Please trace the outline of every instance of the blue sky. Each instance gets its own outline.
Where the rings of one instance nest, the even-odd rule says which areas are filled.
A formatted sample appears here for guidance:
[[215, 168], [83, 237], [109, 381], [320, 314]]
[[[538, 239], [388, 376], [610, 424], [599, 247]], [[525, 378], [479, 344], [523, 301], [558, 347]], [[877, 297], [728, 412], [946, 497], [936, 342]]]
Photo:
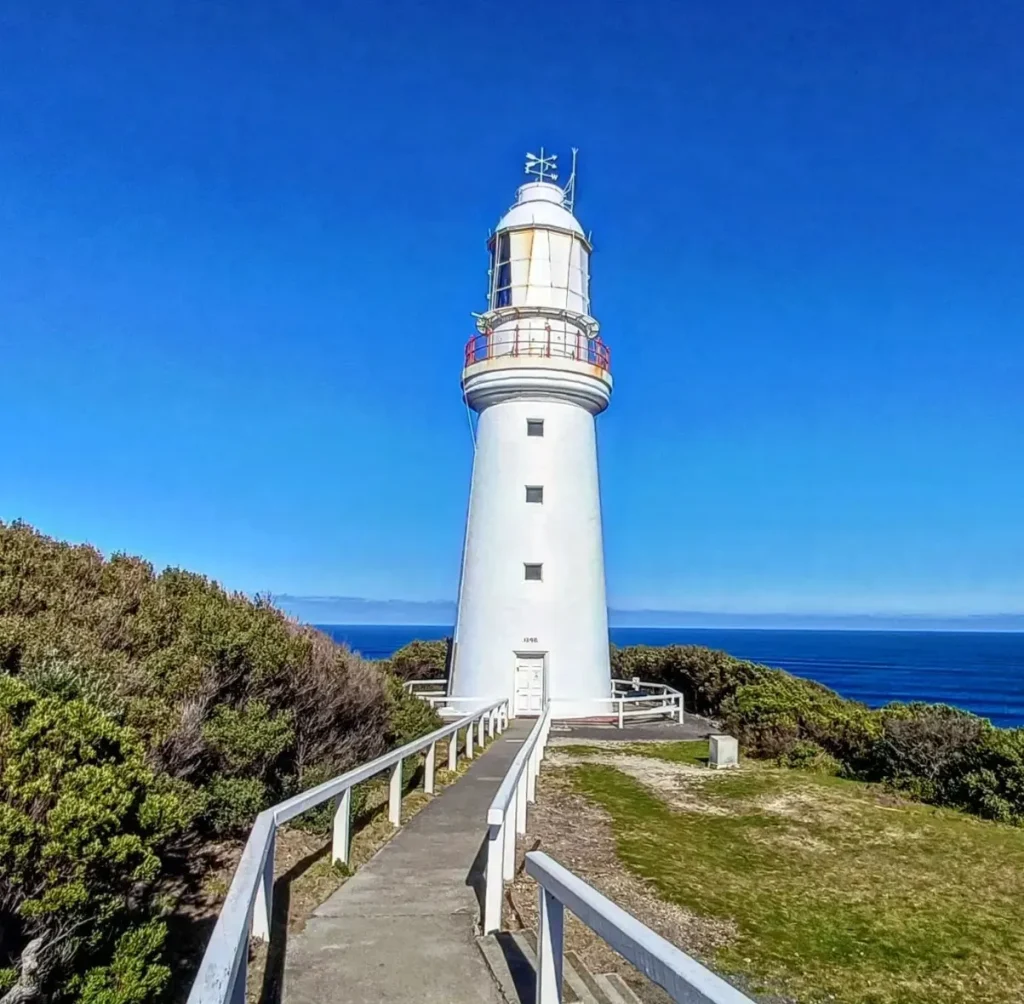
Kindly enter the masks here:
[[512, 199], [525, 149], [581, 147], [578, 213], [596, 240], [592, 304], [613, 352], [616, 394], [599, 427], [610, 603], [619, 607], [756, 612], [1024, 612], [1024, 65], [1018, 56], [1024, 16], [1018, 3], [884, 2], [586, 3], [153, 3], [9, 4], [0, 16], [0, 335], [5, 431], [0, 486], [0, 518], [22, 517], [51, 534], [201, 570], [241, 590], [428, 600], [455, 596], [472, 449], [458, 386], [461, 352], [486, 288], [485, 234]]

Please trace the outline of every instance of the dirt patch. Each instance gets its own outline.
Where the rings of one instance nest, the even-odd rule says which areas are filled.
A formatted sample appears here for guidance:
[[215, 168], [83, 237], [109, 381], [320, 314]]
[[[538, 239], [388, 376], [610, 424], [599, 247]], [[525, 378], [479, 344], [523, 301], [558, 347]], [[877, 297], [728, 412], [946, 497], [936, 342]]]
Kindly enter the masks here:
[[[618, 859], [610, 820], [606, 812], [575, 792], [564, 772], [557, 769], [553, 755], [538, 782], [538, 802], [530, 811], [526, 841], [520, 840], [517, 875], [508, 895], [505, 918], [512, 928], [537, 929], [537, 885], [522, 869], [525, 850], [543, 850], [675, 945], [698, 958], [705, 958], [734, 938], [735, 930], [731, 923], [698, 916], [678, 906], [660, 900], [651, 887], [628, 872]], [[619, 973], [642, 999], [653, 1004], [669, 999], [571, 914], [566, 913], [565, 950], [575, 952], [593, 973]]]
[[555, 749], [548, 752], [548, 760], [553, 767], [566, 767], [584, 763], [610, 766], [633, 778], [651, 790], [665, 803], [680, 811], [708, 813], [714, 815], [731, 815], [732, 811], [729, 807], [708, 801], [702, 795], [705, 786], [713, 785], [716, 780], [728, 776], [725, 772], [710, 771], [706, 768], [648, 757], [616, 753], [613, 748], [608, 752], [580, 755]]

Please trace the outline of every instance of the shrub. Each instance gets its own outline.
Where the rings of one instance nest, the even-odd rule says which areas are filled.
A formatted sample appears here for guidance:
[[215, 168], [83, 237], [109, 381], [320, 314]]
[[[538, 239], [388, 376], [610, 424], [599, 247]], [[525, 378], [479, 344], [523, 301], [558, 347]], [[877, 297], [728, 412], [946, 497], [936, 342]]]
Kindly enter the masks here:
[[389, 714], [402, 706], [389, 698], [385, 671], [309, 628], [293, 623], [263, 599], [228, 593], [202, 576], [171, 568], [158, 575], [147, 562], [117, 554], [107, 562], [95, 549], [55, 542], [22, 523], [0, 524], [0, 672], [18, 676], [44, 693], [66, 700], [82, 699], [134, 728], [146, 746], [149, 762], [158, 773], [186, 782], [207, 795], [203, 824], [222, 834], [245, 826], [244, 811], [256, 811], [302, 785], [311, 768], [330, 776], [384, 752], [393, 733], [407, 727], [390, 725]]
[[638, 677], [646, 681], [665, 684], [683, 692], [687, 711], [701, 715], [717, 716], [724, 702], [741, 686], [760, 679], [769, 671], [764, 667], [738, 660], [723, 652], [696, 646], [673, 646], [664, 647], [636, 646], [619, 649], [612, 647], [611, 658], [613, 676], [626, 679]]
[[451, 638], [427, 641], [414, 640], [397, 651], [389, 661], [390, 669], [399, 680], [404, 681], [419, 679], [446, 679], [448, 671], [448, 662]]
[[736, 735], [753, 756], [784, 757], [802, 740], [810, 741], [845, 764], [848, 770], [855, 771], [860, 769], [872, 745], [877, 726], [868, 708], [860, 703], [846, 700], [820, 684], [793, 676], [780, 670], [764, 670], [759, 681], [741, 686], [722, 703], [721, 716], [724, 727]]
[[143, 746], [136, 733], [86, 702], [40, 696], [22, 682], [0, 674], [0, 954], [0, 964], [12, 967], [18, 961], [24, 985], [36, 985], [44, 995], [62, 984], [71, 974], [111, 955], [121, 969], [130, 965], [138, 984], [157, 990], [167, 978], [167, 971], [153, 961], [162, 943], [162, 931], [145, 926], [153, 907], [153, 888], [160, 871], [160, 849], [189, 824], [187, 804], [172, 791], [163, 789], [145, 762]]
[[955, 707], [914, 702], [890, 704], [876, 713], [880, 728], [872, 752], [871, 774], [924, 801], [941, 803], [947, 801], [950, 785], [977, 762], [978, 748], [987, 724], [981, 719]]
[[995, 728], [985, 723], [971, 761], [962, 774], [948, 776], [943, 787], [943, 796], [948, 803], [986, 818], [1006, 822], [1024, 824], [1024, 728], [1006, 729]]
[[807, 770], [817, 773], [832, 776], [840, 776], [844, 770], [842, 763], [835, 757], [817, 744], [806, 740], [798, 740], [789, 750], [778, 758], [779, 765], [784, 767]]

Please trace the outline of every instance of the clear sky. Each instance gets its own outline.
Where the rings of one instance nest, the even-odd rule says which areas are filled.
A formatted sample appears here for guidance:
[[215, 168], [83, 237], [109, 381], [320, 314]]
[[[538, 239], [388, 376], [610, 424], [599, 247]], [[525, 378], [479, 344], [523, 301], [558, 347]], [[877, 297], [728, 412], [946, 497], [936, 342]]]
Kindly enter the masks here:
[[458, 384], [462, 349], [486, 290], [486, 234], [515, 195], [526, 149], [581, 147], [577, 214], [594, 234], [593, 307], [613, 352], [616, 393], [599, 426], [609, 597], [612, 605], [728, 611], [1024, 612], [1024, 10], [1016, 0], [587, 2], [125, 2], [51, 2], [0, 4], [0, 364], [4, 433], [0, 464], [0, 518], [22, 517], [50, 534], [201, 570], [241, 590], [411, 599], [455, 597], [472, 450]]

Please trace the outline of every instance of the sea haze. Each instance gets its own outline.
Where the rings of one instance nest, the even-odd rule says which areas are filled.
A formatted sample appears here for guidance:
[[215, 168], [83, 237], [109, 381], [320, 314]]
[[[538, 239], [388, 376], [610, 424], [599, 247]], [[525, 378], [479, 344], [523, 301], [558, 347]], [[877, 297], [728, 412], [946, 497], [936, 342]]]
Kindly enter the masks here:
[[[820, 682], [844, 695], [876, 707], [893, 700], [939, 702], [960, 706], [1004, 726], [1024, 726], [1024, 633], [998, 632], [769, 630], [615, 627], [610, 630], [611, 641], [617, 646], [691, 644], [725, 650], [734, 656], [779, 667]], [[320, 625], [321, 629], [370, 658], [385, 658], [411, 640], [444, 638], [452, 632], [450, 626]]]

